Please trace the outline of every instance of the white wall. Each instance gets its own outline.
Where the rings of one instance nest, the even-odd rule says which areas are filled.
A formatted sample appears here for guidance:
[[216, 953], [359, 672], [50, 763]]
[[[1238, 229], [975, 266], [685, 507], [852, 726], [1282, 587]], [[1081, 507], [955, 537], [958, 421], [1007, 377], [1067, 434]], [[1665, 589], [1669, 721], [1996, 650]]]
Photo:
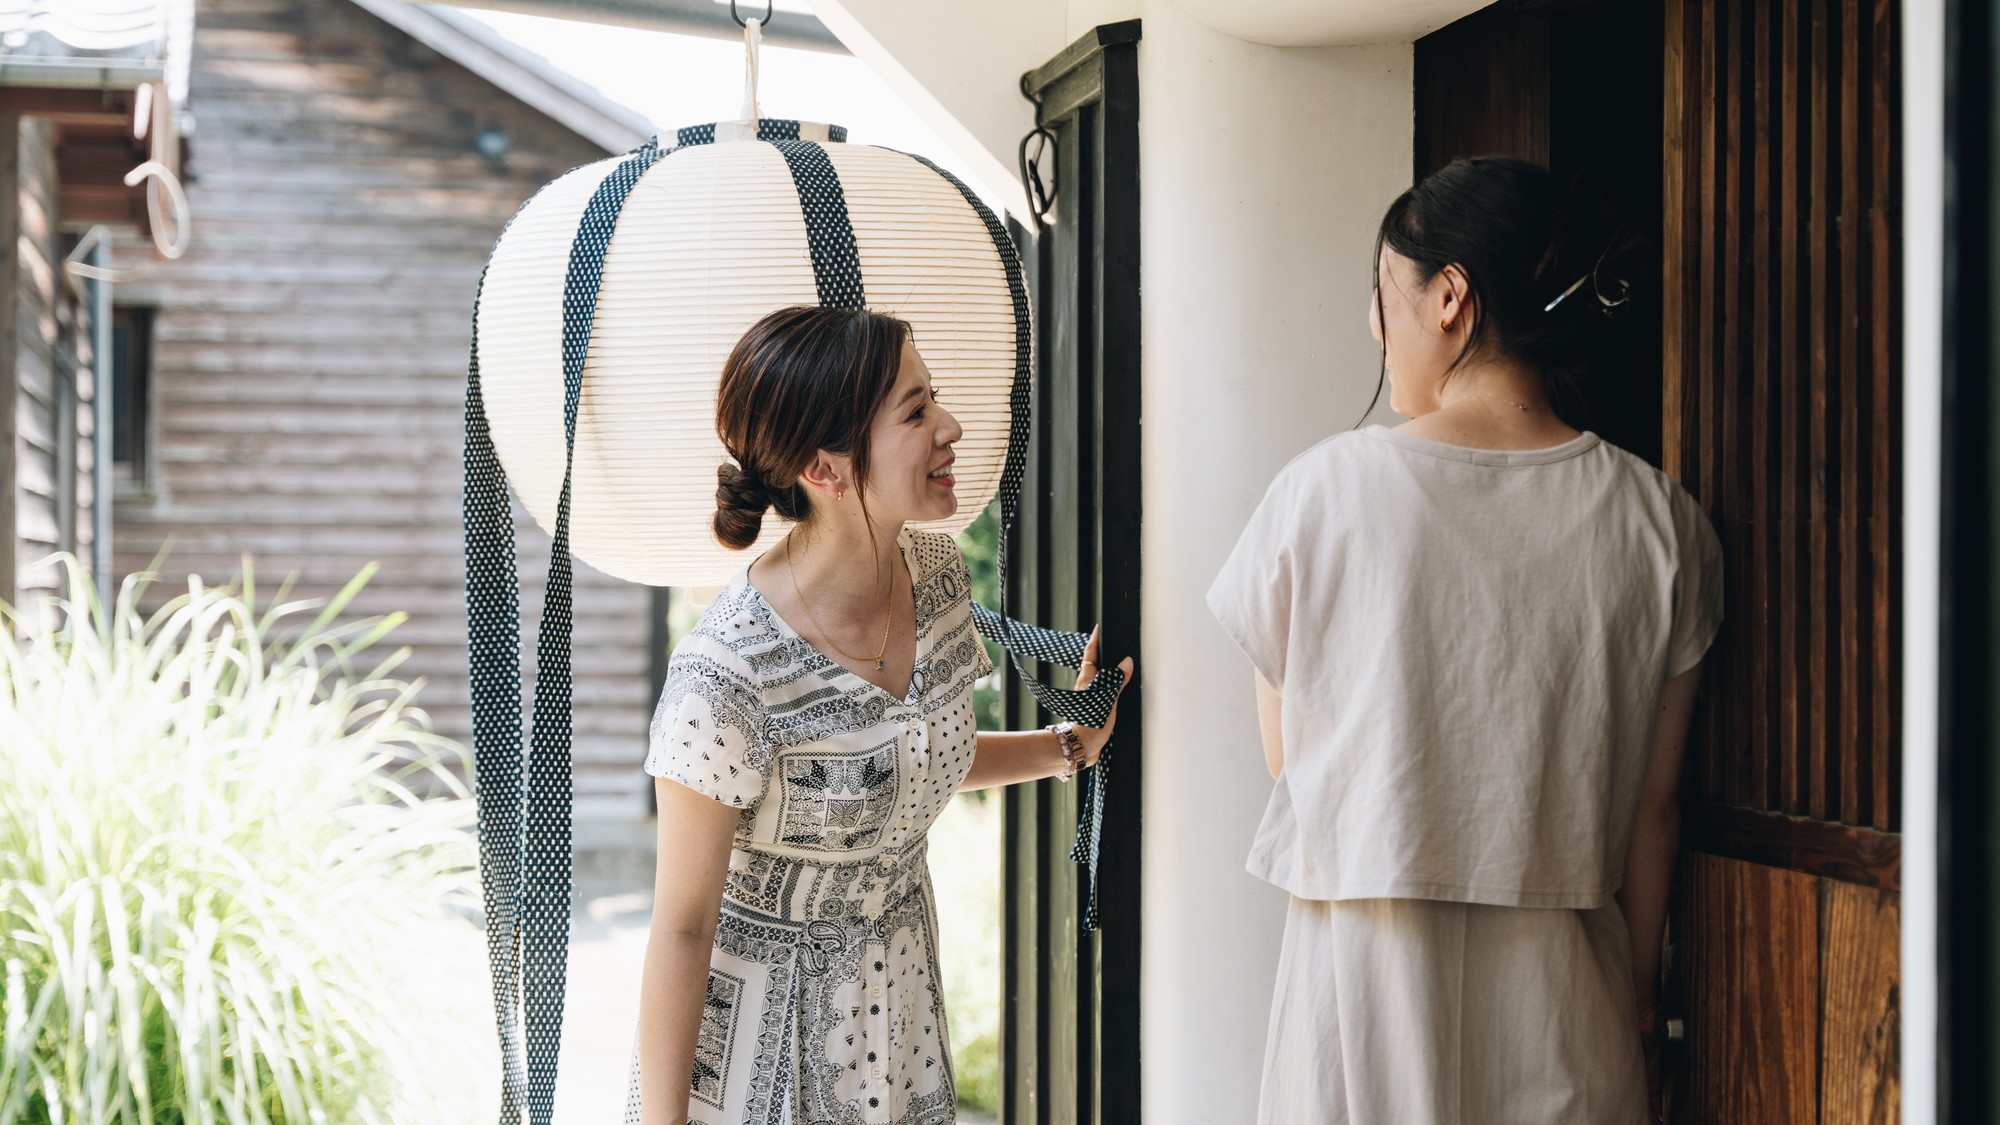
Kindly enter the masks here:
[[1408, 44], [1339, 48], [1267, 48], [1222, 36], [1164, 1], [1147, 6], [1141, 60], [1144, 334], [1144, 668], [1147, 683], [1143, 965], [1145, 1118], [1150, 1125], [1238, 1125], [1253, 1114], [1286, 896], [1244, 872], [1243, 861], [1270, 789], [1256, 734], [1250, 667], [1205, 609], [1204, 594], [1270, 479], [1297, 453], [1356, 420], [1375, 388], [1379, 354], [1366, 326], [1373, 234], [1383, 209], [1408, 184], [1412, 162], [1412, 50]]
[[1065, 0], [923, 0], [812, 0], [813, 13], [858, 57], [869, 64], [964, 161], [971, 165], [985, 188], [1008, 195], [1008, 209], [1025, 214], [1016, 168], [1017, 141], [1033, 126], [1033, 105], [1021, 94], [1017, 79], [1061, 50], [1068, 42]]
[[1932, 1125], [1937, 1119], [1939, 968], [1937, 957], [1938, 867], [1938, 672], [1941, 468], [1938, 456], [1942, 407], [1943, 222], [1945, 21], [1943, 0], [1907, 0], [1903, 6], [1904, 360], [1904, 485], [1903, 848], [1901, 1049], [1902, 1119], [1907, 1125]]
[[1143, 1094], [1148, 1125], [1237, 1125], [1253, 1116], [1286, 895], [1246, 874], [1242, 863], [1271, 787], [1257, 743], [1250, 668], [1206, 611], [1204, 593], [1270, 479], [1292, 456], [1354, 421], [1374, 389], [1379, 359], [1365, 320], [1375, 222], [1411, 176], [1413, 111], [1411, 45], [1332, 48], [1265, 47], [1230, 38], [1194, 20], [1171, 0], [1023, 0], [1006, 27], [993, 26], [991, 6], [943, 0], [917, 26], [900, 0], [814, 0], [830, 27], [878, 69], [924, 87], [923, 98], [999, 165], [1031, 122], [1014, 80], [1094, 25], [1140, 16], [1143, 340], [1144, 651], [1146, 747], [1143, 953]]

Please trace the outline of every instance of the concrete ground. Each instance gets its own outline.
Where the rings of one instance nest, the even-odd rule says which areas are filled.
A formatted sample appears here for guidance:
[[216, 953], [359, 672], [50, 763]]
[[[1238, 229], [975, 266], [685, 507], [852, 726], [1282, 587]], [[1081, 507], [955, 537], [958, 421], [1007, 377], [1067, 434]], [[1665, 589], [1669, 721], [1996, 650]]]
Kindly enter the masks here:
[[639, 1007], [639, 983], [652, 901], [653, 855], [649, 852], [579, 852], [576, 871], [577, 897], [572, 915], [568, 992], [564, 1015], [563, 1046], [558, 1074], [555, 1125], [621, 1125]]

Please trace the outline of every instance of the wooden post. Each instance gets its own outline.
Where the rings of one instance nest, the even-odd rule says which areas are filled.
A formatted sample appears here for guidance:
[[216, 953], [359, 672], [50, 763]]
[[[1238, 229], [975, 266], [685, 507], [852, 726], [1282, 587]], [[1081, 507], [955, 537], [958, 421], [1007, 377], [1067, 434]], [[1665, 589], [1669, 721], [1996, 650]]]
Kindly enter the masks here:
[[19, 166], [20, 116], [13, 112], [0, 112], [0, 252], [4, 252], [4, 265], [0, 265], [0, 598], [11, 604], [16, 597], [18, 458], [18, 372], [17, 315], [19, 276], [20, 201]]

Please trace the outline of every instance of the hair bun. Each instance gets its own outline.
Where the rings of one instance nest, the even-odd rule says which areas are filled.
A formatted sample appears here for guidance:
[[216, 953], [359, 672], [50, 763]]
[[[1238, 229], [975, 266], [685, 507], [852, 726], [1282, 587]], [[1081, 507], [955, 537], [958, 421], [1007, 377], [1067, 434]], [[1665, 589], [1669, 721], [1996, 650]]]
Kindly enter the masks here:
[[771, 491], [761, 474], [730, 462], [724, 462], [718, 468], [717, 511], [713, 519], [714, 532], [721, 543], [730, 549], [743, 550], [754, 544], [760, 535], [763, 513], [771, 507], [773, 498]]

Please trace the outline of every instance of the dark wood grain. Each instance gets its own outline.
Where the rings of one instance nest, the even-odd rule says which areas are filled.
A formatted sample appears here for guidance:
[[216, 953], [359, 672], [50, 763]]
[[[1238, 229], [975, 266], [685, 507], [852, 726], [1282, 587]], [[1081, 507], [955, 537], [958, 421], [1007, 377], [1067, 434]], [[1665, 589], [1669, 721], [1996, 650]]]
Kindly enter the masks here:
[[1890, 891], [1900, 891], [1900, 836], [1894, 833], [1766, 812], [1697, 802], [1684, 807], [1683, 846], [1692, 851], [1805, 872], [1838, 881]]
[[1822, 1125], [1888, 1125], [1900, 1119], [1898, 1058], [1900, 973], [1899, 895], [1843, 882], [1823, 881], [1821, 943], [1824, 1033], [1820, 1089]]
[[1809, 566], [1805, 586], [1809, 615], [1807, 656], [1811, 691], [1805, 712], [1810, 784], [1806, 815], [1829, 820], [1838, 793], [1830, 775], [1834, 727], [1830, 720], [1832, 673], [1839, 660], [1834, 643], [1836, 624], [1828, 596], [1832, 551], [1826, 467], [1836, 443], [1828, 384], [1830, 311], [1825, 300], [1832, 262], [1832, 227], [1828, 176], [1830, 78], [1827, 0], [1808, 0], [1802, 5], [1809, 29], [1802, 77], [1808, 89], [1805, 222], [1808, 239], [1808, 270], [1804, 280], [1809, 315], [1804, 326], [1809, 363], [1808, 460], [1811, 500], [1807, 515]]
[[1883, 829], [1898, 830], [1901, 804], [1900, 680], [1901, 626], [1901, 432], [1900, 358], [1902, 349], [1901, 222], [1901, 169], [1899, 4], [1894, 0], [1874, 0], [1872, 7], [1871, 129], [1869, 134], [1871, 165], [1868, 223], [1872, 285], [1867, 315], [1871, 328], [1871, 402], [1869, 552], [1874, 561], [1870, 631], [1872, 666], [1877, 670], [1875, 706], [1872, 711], [1871, 742], [1882, 751], [1871, 759], [1872, 824]]
[[[1697, 343], [1692, 332], [1682, 329], [1697, 318], [1700, 293], [1697, 271], [1688, 268], [1675, 273], [1662, 270], [1662, 323], [1679, 328], [1662, 333], [1662, 465], [1686, 482], [1690, 467], [1685, 456], [1692, 405], [1689, 366]], [[1664, 168], [1680, 170], [1687, 166], [1687, 148], [1698, 134], [1698, 115], [1701, 95], [1698, 57], [1688, 50], [1688, 8], [1670, 4], [1663, 9], [1664, 82], [1662, 126]], [[1696, 258], [1698, 188], [1684, 175], [1662, 174], [1661, 242], [1665, 260], [1686, 263]]]
[[1425, 93], [1418, 100], [1415, 131], [1413, 179], [1418, 179], [1461, 155], [1511, 155], [1546, 165], [1550, 162], [1549, 41], [1547, 16], [1539, 12], [1518, 12], [1498, 7], [1471, 15], [1420, 39], [1415, 48], [1415, 85]]
[[1668, 275], [1694, 278], [1668, 328], [1672, 419], [1669, 466], [1711, 513], [1724, 540], [1726, 623], [1715, 648], [1688, 774], [1694, 797], [1713, 803], [1892, 831], [1899, 794], [1897, 593], [1901, 576], [1894, 531], [1900, 520], [1899, 304], [1894, 3], [1803, 0], [1676, 0], [1667, 27], [1680, 38], [1676, 74], [1703, 95], [1671, 116], [1667, 151], [1680, 235], [1665, 240]]
[[[1683, 165], [1669, 164], [1666, 175], [1690, 182], [1698, 193], [1698, 208], [1688, 221], [1701, 235], [1688, 262], [1667, 261], [1667, 273], [1690, 273], [1701, 296], [1696, 318], [1680, 326], [1695, 340], [1692, 363], [1680, 376], [1689, 387], [1694, 415], [1687, 424], [1692, 448], [1678, 459], [1695, 467], [1687, 482], [1713, 520], [1723, 472], [1719, 454], [1723, 444], [1712, 437], [1723, 428], [1721, 405], [1725, 396], [1717, 383], [1724, 343], [1719, 327], [1722, 290], [1715, 282], [1723, 272], [1717, 264], [1722, 256], [1718, 162], [1709, 157], [1721, 142], [1719, 119], [1723, 114], [1721, 69], [1712, 46], [1720, 31], [1714, 4], [1669, 5], [1689, 9], [1688, 29], [1695, 38], [1684, 48], [1697, 62], [1701, 78], [1698, 131], [1693, 144], [1682, 147], [1676, 155]], [[1706, 782], [1701, 792], [1718, 795], [1734, 792], [1733, 775], [1722, 755], [1702, 753], [1699, 748], [1719, 744], [1732, 714], [1732, 699], [1711, 689], [1700, 702], [1706, 736], [1695, 742], [1694, 767]], [[1725, 646], [1708, 658], [1710, 683], [1731, 681], [1731, 650]], [[1741, 597], [1725, 583], [1725, 616], [1733, 618]]]
[[1771, 1125], [1819, 1125], [1818, 1103], [1820, 944], [1817, 881], [1811, 875], [1692, 853], [1682, 867], [1682, 917], [1695, 920], [1678, 926], [1687, 1066], [1679, 1112], [1684, 1122]]
[[[1777, 245], [1770, 282], [1778, 308], [1774, 328], [1777, 357], [1777, 405], [1772, 417], [1777, 474], [1777, 573], [1799, 575], [1804, 563], [1803, 541], [1807, 530], [1808, 482], [1812, 467], [1807, 454], [1804, 361], [1806, 339], [1801, 329], [1802, 260], [1800, 243], [1805, 234], [1801, 158], [1802, 109], [1810, 97], [1801, 80], [1800, 23], [1796, 6], [1777, 2], [1771, 11], [1777, 84], [1774, 92], [1775, 172], [1771, 205]], [[1777, 744], [1785, 749], [1780, 765], [1780, 809], [1794, 815], [1809, 815], [1812, 789], [1805, 714], [1811, 691], [1807, 639], [1803, 634], [1810, 602], [1787, 596], [1777, 599], [1775, 656], [1779, 664]]]

